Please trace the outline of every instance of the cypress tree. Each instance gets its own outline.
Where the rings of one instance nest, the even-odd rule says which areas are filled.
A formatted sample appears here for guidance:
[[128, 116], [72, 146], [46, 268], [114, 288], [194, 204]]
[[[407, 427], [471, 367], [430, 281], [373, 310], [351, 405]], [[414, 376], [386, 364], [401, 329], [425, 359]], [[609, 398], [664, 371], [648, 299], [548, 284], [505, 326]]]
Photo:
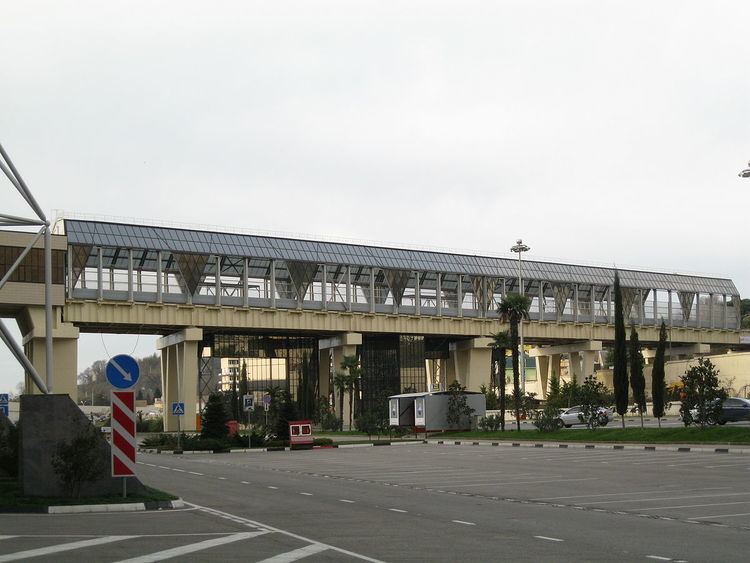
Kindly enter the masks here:
[[621, 417], [622, 427], [625, 428], [625, 421], [624, 417], [627, 412], [628, 400], [627, 346], [624, 319], [624, 315], [622, 299], [619, 276], [619, 272], [616, 271], [614, 281], [615, 323], [614, 359], [613, 382], [616, 406], [616, 411]]
[[645, 378], [643, 372], [644, 361], [641, 350], [638, 334], [634, 325], [631, 325], [630, 344], [630, 382], [633, 393], [634, 401], [639, 410], [641, 423], [641, 427], [643, 427], [643, 415], [646, 408], [645, 391]]
[[665, 413], [665, 398], [666, 394], [665, 379], [665, 354], [667, 335], [667, 330], [664, 320], [662, 319], [658, 345], [656, 351], [652, 373], [652, 388], [653, 414], [658, 420], [659, 427], [661, 427], [661, 419]]

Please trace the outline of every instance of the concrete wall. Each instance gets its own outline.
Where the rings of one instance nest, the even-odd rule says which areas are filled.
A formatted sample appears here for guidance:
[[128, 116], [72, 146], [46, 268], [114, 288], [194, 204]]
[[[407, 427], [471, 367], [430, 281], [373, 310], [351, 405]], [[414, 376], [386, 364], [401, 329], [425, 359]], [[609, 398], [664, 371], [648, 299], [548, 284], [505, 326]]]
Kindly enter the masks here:
[[[729, 386], [731, 395], [746, 397], [750, 392], [750, 352], [735, 352], [727, 354], [707, 355], [703, 357], [709, 359], [719, 371], [719, 378], [723, 385]], [[665, 362], [665, 373], [667, 383], [678, 381], [688, 368], [697, 364], [697, 359], [690, 360], [678, 360]]]

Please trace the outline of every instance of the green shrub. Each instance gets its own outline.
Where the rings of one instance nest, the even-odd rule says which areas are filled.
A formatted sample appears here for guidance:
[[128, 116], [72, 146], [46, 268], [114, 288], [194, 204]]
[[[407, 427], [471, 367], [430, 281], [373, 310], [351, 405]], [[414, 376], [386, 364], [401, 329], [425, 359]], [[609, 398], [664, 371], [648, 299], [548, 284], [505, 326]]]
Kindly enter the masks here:
[[87, 422], [83, 424], [73, 419], [71, 425], [76, 428], [76, 432], [71, 442], [60, 443], [51, 461], [54, 472], [58, 475], [68, 495], [74, 497], [79, 497], [83, 483], [97, 480], [105, 475], [105, 465], [103, 451], [100, 447], [99, 429]]
[[7, 424], [0, 426], [0, 475], [5, 474], [11, 477], [16, 477], [18, 473], [18, 428], [7, 420]]
[[481, 419], [479, 423], [479, 429], [486, 432], [493, 432], [498, 431], [501, 427], [502, 422], [502, 418], [498, 415], [489, 415]]
[[313, 442], [315, 446], [326, 446], [333, 445], [333, 440], [330, 438], [314, 438], [314, 442]]
[[539, 431], [544, 433], [557, 431], [561, 428], [562, 424], [559, 418], [559, 409], [555, 406], [548, 404], [543, 410], [535, 411], [532, 415], [532, 421]]

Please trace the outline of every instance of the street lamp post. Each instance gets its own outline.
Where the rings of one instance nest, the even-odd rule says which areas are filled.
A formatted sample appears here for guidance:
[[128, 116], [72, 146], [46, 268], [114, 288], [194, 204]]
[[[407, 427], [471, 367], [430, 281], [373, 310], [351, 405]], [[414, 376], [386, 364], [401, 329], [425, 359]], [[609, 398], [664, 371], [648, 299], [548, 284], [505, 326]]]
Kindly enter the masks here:
[[[510, 250], [518, 254], [518, 272], [519, 294], [524, 296], [524, 288], [522, 278], [522, 253], [530, 250], [530, 246], [524, 245], [522, 239], [518, 239], [515, 244]], [[523, 318], [519, 323], [519, 337], [520, 343], [519, 368], [521, 375], [521, 392], [525, 395], [525, 386], [526, 374], [524, 349], [523, 326]]]

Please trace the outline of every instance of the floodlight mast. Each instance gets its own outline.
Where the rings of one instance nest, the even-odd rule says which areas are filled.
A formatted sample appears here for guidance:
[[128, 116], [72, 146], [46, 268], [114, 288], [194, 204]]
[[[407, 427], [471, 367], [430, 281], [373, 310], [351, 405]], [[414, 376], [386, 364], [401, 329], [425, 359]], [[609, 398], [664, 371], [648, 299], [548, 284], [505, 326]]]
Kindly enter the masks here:
[[[510, 250], [513, 252], [518, 254], [518, 273], [519, 295], [524, 296], [524, 288], [522, 278], [522, 253], [530, 250], [529, 246], [524, 244], [522, 239], [517, 239], [516, 243]], [[520, 349], [519, 364], [519, 370], [521, 373], [521, 390], [525, 395], [526, 372], [526, 368], [524, 350], [523, 323], [523, 319], [521, 319], [519, 323], [519, 342]]]
[[42, 379], [21, 348], [15, 341], [5, 324], [0, 319], [0, 338], [6, 345], [17, 360], [26, 371], [42, 393], [47, 394], [52, 391], [53, 372], [52, 309], [52, 265], [51, 242], [51, 225], [44, 213], [5, 150], [0, 143], [0, 168], [36, 215], [37, 219], [32, 219], [0, 213], [0, 227], [35, 226], [41, 226], [40, 230], [27, 246], [0, 282], [0, 289], [4, 285], [42, 235], [44, 235], [44, 258], [45, 270], [44, 286], [45, 318], [45, 352], [46, 382]]

